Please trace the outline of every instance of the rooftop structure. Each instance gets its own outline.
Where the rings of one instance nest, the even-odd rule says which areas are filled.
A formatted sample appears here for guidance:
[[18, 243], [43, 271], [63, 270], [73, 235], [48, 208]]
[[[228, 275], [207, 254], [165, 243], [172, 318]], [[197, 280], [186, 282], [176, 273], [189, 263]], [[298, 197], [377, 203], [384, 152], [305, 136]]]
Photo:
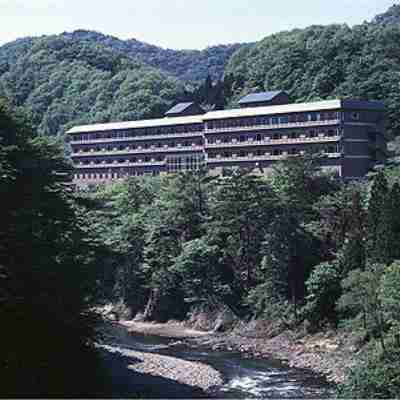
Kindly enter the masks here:
[[[384, 103], [377, 101], [343, 100], [333, 100], [305, 103], [264, 105], [284, 92], [274, 92], [275, 96], [267, 92], [259, 95], [253, 94], [242, 99], [240, 104], [257, 104], [255, 106], [219, 111], [204, 112], [201, 108], [193, 103], [181, 103], [167, 112], [165, 118], [136, 121], [77, 126], [68, 131], [75, 168], [75, 182], [80, 185], [109, 181], [133, 175], [156, 174], [196, 169], [204, 165], [211, 171], [218, 172], [227, 167], [245, 167], [267, 172], [275, 162], [306, 152], [323, 154], [322, 168], [329, 170], [344, 178], [361, 178], [376, 164], [384, 162], [386, 157], [386, 141], [384, 129]], [[195, 112], [201, 112], [196, 115], [187, 115]]]
[[289, 103], [289, 97], [287, 93], [283, 91], [267, 91], [265, 92], [261, 92], [249, 94], [239, 100], [238, 104], [242, 107], [252, 107], [274, 105], [285, 104]]
[[205, 112], [200, 106], [193, 102], [187, 102], [185, 103], [179, 103], [173, 107], [165, 113], [165, 116], [170, 117], [195, 115], [204, 114]]

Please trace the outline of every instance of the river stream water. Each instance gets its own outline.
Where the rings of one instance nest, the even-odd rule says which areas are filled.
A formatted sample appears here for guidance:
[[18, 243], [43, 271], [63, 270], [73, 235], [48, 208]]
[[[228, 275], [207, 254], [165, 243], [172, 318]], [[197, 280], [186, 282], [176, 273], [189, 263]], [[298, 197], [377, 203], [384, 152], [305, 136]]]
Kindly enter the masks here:
[[[125, 349], [166, 355], [189, 361], [201, 362], [212, 367], [221, 373], [224, 383], [220, 386], [215, 388], [208, 396], [214, 398], [326, 398], [331, 397], [333, 393], [332, 388], [325, 380], [309, 371], [290, 368], [275, 360], [256, 359], [243, 357], [240, 353], [224, 351], [216, 351], [196, 346], [191, 346], [174, 338], [167, 338], [149, 335], [138, 334], [129, 332], [123, 327], [114, 324], [105, 329], [104, 344], [121, 352]], [[151, 397], [156, 398], [175, 397], [179, 398], [179, 384], [176, 388], [177, 396], [171, 395], [171, 387], [165, 388], [162, 381], [158, 383], [149, 382]], [[199, 397], [197, 390], [192, 393], [186, 392], [183, 397]], [[121, 392], [116, 393], [116, 397], [128, 397], [128, 393]], [[146, 385], [140, 389], [146, 393]], [[125, 385], [128, 391], [129, 385]], [[119, 376], [120, 380], [125, 378]]]

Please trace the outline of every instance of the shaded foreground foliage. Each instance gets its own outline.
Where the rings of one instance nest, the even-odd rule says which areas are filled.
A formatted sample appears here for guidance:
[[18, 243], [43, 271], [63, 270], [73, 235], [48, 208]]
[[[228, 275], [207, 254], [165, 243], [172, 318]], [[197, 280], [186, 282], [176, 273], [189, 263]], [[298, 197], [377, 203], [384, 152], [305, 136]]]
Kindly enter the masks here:
[[34, 137], [33, 133], [23, 118], [12, 114], [4, 103], [0, 103], [0, 194], [1, 200], [0, 223], [0, 318], [1, 322], [0, 345], [0, 397], [83, 397], [100, 395], [102, 383], [97, 357], [93, 347], [95, 318], [89, 310], [93, 264], [92, 250], [82, 229], [84, 222], [76, 212], [72, 196], [67, 185], [71, 168], [63, 154], [63, 145], [55, 140]]

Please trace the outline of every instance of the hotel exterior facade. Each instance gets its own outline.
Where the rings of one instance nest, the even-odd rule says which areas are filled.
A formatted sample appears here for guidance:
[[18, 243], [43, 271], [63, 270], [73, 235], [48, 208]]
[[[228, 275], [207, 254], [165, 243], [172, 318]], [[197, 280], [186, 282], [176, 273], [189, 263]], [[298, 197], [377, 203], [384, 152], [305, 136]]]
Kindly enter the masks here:
[[181, 103], [169, 110], [164, 118], [128, 122], [97, 124], [74, 127], [67, 132], [72, 150], [72, 158], [75, 168], [74, 181], [79, 187], [146, 174], [155, 175], [186, 170], [195, 170], [204, 165], [212, 173], [218, 173], [225, 168], [246, 167], [265, 173], [277, 162], [298, 154], [311, 153], [321, 153], [321, 168], [332, 171], [344, 179], [357, 179], [363, 177], [374, 165], [385, 162], [387, 150], [384, 126], [384, 103], [377, 101], [343, 100], [332, 100], [308, 103], [289, 104], [286, 92], [265, 92], [249, 95], [239, 101], [240, 108], [206, 113], [194, 103]]

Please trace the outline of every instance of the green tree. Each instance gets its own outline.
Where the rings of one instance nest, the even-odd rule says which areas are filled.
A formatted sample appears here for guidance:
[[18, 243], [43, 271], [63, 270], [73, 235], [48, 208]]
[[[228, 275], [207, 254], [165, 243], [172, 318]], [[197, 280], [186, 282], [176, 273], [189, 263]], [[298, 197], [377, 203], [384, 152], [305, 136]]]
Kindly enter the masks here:
[[385, 269], [381, 279], [381, 283], [379, 297], [382, 303], [382, 307], [386, 317], [391, 326], [397, 347], [400, 347], [400, 334], [399, 336], [400, 319], [400, 265], [398, 260]]
[[[0, 238], [0, 317], [2, 321], [2, 339], [0, 345], [1, 360], [0, 365], [2, 380], [0, 395], [6, 397], [39, 397], [84, 396], [95, 395], [100, 388], [96, 381], [97, 361], [93, 345], [94, 337], [94, 318], [89, 309], [90, 290], [93, 264], [87, 255], [91, 249], [86, 242], [83, 228], [84, 222], [77, 215], [69, 188], [71, 167], [64, 158], [62, 144], [55, 140], [36, 138], [25, 119], [13, 113], [5, 104], [0, 103], [0, 192], [2, 200]], [[29, 341], [25, 335], [29, 329]]]
[[379, 295], [381, 278], [384, 272], [385, 266], [381, 264], [371, 264], [364, 270], [358, 269], [350, 271], [347, 277], [343, 280], [342, 285], [343, 293], [338, 302], [338, 310], [349, 311], [354, 317], [355, 324], [362, 316], [362, 327], [367, 337], [378, 337], [384, 353], [386, 349], [384, 334], [387, 329], [387, 321], [384, 315], [381, 299]]
[[221, 256], [221, 252], [218, 246], [209, 244], [205, 238], [190, 241], [184, 244], [181, 254], [175, 259], [174, 269], [181, 275], [186, 298], [190, 303], [206, 305], [206, 306], [217, 307], [222, 304], [232, 304], [232, 283], [233, 277], [232, 270], [223, 265], [219, 261]]
[[349, 218], [349, 227], [341, 252], [341, 264], [345, 274], [353, 270], [358, 269], [364, 270], [366, 262], [365, 235], [366, 237], [366, 214], [363, 208], [361, 194], [358, 190], [357, 190], [352, 193], [352, 200]]
[[224, 262], [231, 264], [236, 276], [237, 280], [243, 288], [247, 290], [255, 284], [255, 271], [261, 260], [260, 249], [275, 209], [276, 198], [267, 181], [245, 170], [229, 171], [217, 181], [210, 200], [210, 221], [207, 226], [213, 242], [219, 245], [223, 252]]
[[336, 303], [341, 294], [341, 279], [342, 277], [340, 264], [336, 261], [322, 263], [314, 267], [306, 283], [307, 293], [306, 300], [306, 304], [302, 311], [304, 316], [311, 324], [314, 329], [320, 328], [326, 323], [337, 324], [338, 316], [336, 310]]

